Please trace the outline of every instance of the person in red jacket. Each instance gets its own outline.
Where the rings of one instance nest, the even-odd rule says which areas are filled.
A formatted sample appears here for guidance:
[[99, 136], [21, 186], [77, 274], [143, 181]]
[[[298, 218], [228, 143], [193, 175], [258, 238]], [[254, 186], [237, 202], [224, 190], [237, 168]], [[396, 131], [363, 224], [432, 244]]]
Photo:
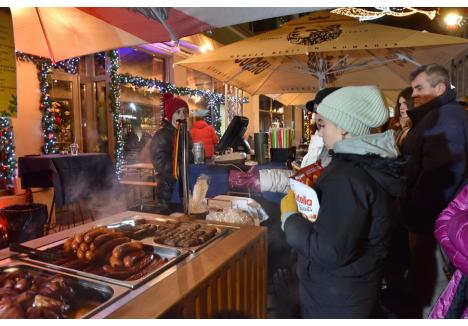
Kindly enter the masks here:
[[214, 128], [205, 121], [203, 116], [197, 116], [194, 125], [190, 130], [191, 135], [193, 143], [200, 142], [204, 143], [204, 154], [205, 158], [209, 158], [213, 156], [215, 151], [215, 145], [220, 141], [216, 133]]

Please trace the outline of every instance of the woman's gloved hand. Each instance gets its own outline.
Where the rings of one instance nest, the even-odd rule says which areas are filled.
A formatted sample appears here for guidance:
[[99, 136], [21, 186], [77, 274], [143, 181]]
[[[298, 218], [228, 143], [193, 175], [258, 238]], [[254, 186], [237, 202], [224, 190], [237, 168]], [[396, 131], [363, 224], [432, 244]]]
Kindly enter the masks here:
[[260, 178], [259, 173], [254, 165], [246, 172], [231, 170], [229, 173], [229, 184], [231, 188], [247, 188], [254, 192], [260, 192]]
[[284, 231], [284, 224], [289, 216], [290, 216], [298, 212], [298, 210], [294, 192], [290, 189], [281, 201], [280, 207], [281, 209], [281, 217], [282, 225], [281, 227]]

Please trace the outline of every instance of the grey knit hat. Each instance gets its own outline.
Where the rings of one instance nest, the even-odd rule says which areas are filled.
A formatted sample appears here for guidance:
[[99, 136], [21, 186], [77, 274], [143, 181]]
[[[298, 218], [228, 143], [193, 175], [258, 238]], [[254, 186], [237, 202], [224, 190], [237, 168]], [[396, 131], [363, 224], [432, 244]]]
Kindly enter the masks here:
[[389, 112], [384, 99], [379, 89], [375, 86], [348, 86], [335, 91], [326, 97], [318, 107], [317, 113], [333, 123], [337, 126], [356, 136], [370, 134], [371, 128], [375, 128], [384, 124], [389, 118]]

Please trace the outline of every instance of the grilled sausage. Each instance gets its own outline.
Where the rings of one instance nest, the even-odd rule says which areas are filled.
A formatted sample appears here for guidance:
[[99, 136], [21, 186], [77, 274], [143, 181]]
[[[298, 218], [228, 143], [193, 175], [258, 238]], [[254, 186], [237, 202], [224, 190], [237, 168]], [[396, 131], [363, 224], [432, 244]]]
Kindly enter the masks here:
[[64, 251], [67, 253], [71, 252], [73, 248], [72, 247], [72, 242], [74, 241], [74, 237], [71, 237], [67, 239], [64, 243]]
[[153, 261], [154, 257], [153, 255], [148, 255], [142, 259], [136, 264], [132, 267], [125, 269], [114, 269], [109, 265], [104, 265], [102, 269], [106, 272], [106, 276], [117, 279], [125, 279], [131, 276], [132, 275], [137, 273], [148, 265]]
[[80, 249], [77, 251], [77, 255], [78, 259], [83, 260], [85, 259], [85, 252]]
[[123, 237], [123, 234], [119, 232], [114, 232], [110, 233], [107, 233], [100, 235], [95, 238], [93, 242], [95, 246], [96, 249], [98, 249], [101, 245], [105, 243], [111, 239], [120, 238], [118, 237]]
[[131, 241], [128, 237], [124, 237], [120, 236], [122, 237], [115, 238], [108, 241], [99, 247], [96, 247], [96, 250], [92, 253], [90, 261], [102, 260], [106, 260], [110, 254], [111, 251], [114, 247], [123, 243], [129, 242]]
[[154, 260], [149, 264], [138, 272], [132, 275], [125, 280], [131, 281], [136, 280], [137, 280], [143, 277], [148, 274], [148, 273], [157, 269], [166, 263], [166, 259], [156, 256], [155, 260]]
[[90, 261], [93, 255], [93, 251], [91, 250], [89, 250], [85, 252], [85, 259], [89, 261], [89, 259]]
[[128, 268], [132, 267], [133, 266], [141, 259], [146, 255], [145, 251], [141, 250], [140, 251], [132, 252], [123, 258], [123, 265]]
[[72, 246], [72, 250], [75, 251], [79, 249], [80, 243], [76, 241], [74, 237], [73, 236]]
[[113, 268], [119, 267], [123, 267], [124, 265], [123, 261], [120, 259], [113, 256], [111, 256], [109, 260], [110, 266]]
[[83, 234], [81, 233], [77, 234], [76, 234], [74, 238], [75, 238], [76, 242], [80, 243], [83, 242]]
[[110, 232], [107, 228], [103, 227], [99, 227], [91, 230], [84, 235], [84, 241], [87, 243], [91, 243], [93, 242], [95, 238], [103, 234], [110, 233]]
[[79, 249], [84, 252], [85, 252], [89, 249], [89, 245], [85, 242], [82, 242], [80, 245]]
[[143, 243], [139, 242], [131, 242], [129, 243], [125, 243], [118, 246], [114, 248], [112, 252], [112, 256], [121, 259], [125, 256], [132, 252], [136, 251], [143, 250]]

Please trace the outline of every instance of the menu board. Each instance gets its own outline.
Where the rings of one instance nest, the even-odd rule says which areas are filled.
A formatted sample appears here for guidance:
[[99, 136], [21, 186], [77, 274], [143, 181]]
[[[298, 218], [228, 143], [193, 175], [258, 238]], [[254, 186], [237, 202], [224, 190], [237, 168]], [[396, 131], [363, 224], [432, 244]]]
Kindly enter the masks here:
[[12, 17], [11, 12], [9, 8], [0, 8], [0, 117], [16, 117], [17, 112], [16, 107], [16, 65]]

